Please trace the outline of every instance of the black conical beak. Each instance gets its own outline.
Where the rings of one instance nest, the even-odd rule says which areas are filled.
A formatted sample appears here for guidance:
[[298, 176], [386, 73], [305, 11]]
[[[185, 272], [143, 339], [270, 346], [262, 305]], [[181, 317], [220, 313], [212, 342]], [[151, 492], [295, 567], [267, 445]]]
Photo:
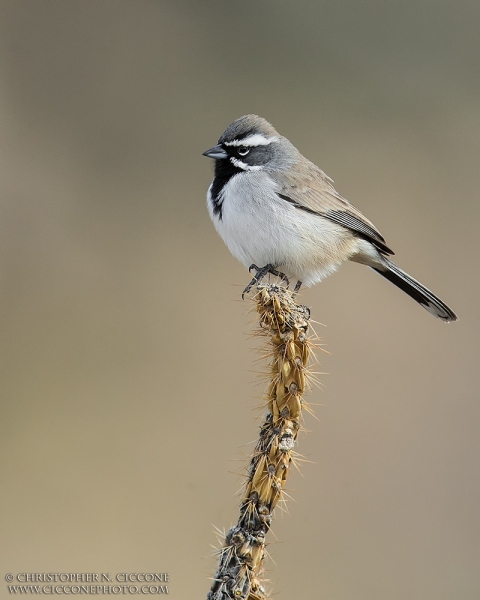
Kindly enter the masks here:
[[224, 159], [228, 157], [228, 156], [227, 152], [223, 149], [221, 144], [217, 144], [217, 145], [213, 147], [202, 153], [205, 156], [214, 159]]

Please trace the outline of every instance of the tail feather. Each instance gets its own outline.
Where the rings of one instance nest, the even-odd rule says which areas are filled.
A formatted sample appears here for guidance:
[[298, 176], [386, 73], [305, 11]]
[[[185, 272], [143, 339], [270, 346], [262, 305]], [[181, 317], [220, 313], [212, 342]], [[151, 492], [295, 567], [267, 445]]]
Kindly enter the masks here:
[[397, 286], [420, 304], [430, 313], [446, 322], [456, 321], [458, 318], [454, 312], [443, 302], [429, 290], [419, 282], [403, 271], [388, 259], [384, 258], [383, 262], [386, 269], [371, 267], [378, 273]]

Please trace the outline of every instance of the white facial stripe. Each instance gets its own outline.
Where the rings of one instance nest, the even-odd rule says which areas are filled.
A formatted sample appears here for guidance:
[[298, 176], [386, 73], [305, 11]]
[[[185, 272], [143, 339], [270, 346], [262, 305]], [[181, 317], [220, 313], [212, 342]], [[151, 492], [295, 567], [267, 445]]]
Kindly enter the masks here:
[[244, 170], [257, 171], [263, 169], [263, 166], [253, 165], [249, 165], [238, 159], [234, 157], [230, 157], [230, 159], [233, 165]]
[[224, 146], [243, 146], [250, 147], [264, 145], [268, 145], [277, 139], [276, 137], [272, 137], [268, 138], [260, 134], [254, 134], [242, 140], [234, 140], [230, 142], [224, 142]]

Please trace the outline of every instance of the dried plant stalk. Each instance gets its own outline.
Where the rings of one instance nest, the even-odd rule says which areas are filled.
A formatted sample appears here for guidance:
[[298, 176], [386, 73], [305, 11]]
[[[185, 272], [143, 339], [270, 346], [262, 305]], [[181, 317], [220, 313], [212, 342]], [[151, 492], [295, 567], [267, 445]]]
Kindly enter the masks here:
[[228, 531], [224, 545], [219, 552], [219, 565], [206, 600], [263, 600], [267, 597], [262, 582], [265, 551], [265, 537], [271, 525], [273, 510], [281, 499], [291, 463], [296, 439], [299, 431], [306, 380], [306, 370], [312, 345], [307, 338], [308, 323], [310, 315], [308, 308], [295, 303], [293, 293], [282, 287], [266, 284], [258, 286], [255, 298], [257, 310], [260, 316], [259, 334], [267, 337], [268, 354], [271, 358], [270, 369], [271, 380], [267, 390], [268, 412], [260, 428], [260, 436], [250, 461], [245, 489], [240, 506], [240, 515], [237, 525]]

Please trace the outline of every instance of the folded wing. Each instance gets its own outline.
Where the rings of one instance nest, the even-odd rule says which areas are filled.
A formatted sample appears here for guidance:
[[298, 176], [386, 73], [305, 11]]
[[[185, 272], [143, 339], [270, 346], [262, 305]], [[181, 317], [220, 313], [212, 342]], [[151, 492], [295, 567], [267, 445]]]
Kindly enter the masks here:
[[325, 218], [348, 229], [360, 237], [370, 242], [384, 255], [393, 255], [394, 253], [386, 244], [384, 238], [372, 223], [357, 209], [338, 193], [333, 186], [333, 181], [311, 162], [305, 161], [308, 165], [302, 170], [296, 169], [293, 176], [291, 170], [287, 172], [276, 173], [280, 186], [277, 195], [300, 210]]

